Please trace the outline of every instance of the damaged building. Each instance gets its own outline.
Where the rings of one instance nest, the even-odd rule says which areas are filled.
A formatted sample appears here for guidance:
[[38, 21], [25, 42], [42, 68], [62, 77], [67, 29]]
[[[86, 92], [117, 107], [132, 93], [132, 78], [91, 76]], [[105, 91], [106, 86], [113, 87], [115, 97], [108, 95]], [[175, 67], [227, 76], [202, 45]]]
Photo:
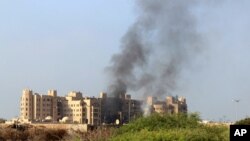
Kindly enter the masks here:
[[[65, 96], [58, 96], [56, 90], [49, 90], [47, 95], [42, 95], [37, 93], [33, 93], [33, 91], [28, 89], [24, 89], [20, 101], [20, 120], [24, 122], [47, 122], [56, 123], [60, 122], [69, 123], [76, 123], [94, 125], [109, 124], [113, 124], [119, 121], [119, 124], [127, 123], [132, 120], [142, 115], [144, 111], [142, 109], [143, 101], [132, 99], [130, 94], [121, 94], [115, 97], [109, 97], [107, 93], [101, 92], [99, 97], [89, 97], [83, 96], [82, 92], [76, 92], [74, 91], [70, 92]], [[186, 113], [187, 109], [186, 99], [183, 97], [176, 97], [168, 96], [165, 101], [159, 101], [154, 97], [147, 97], [147, 105], [149, 105], [151, 110], [150, 112], [165, 113], [177, 113], [181, 112]]]
[[187, 107], [186, 98], [182, 97], [178, 97], [178, 96], [175, 97], [171, 96], [167, 96], [165, 100], [164, 101], [160, 101], [156, 99], [158, 98], [152, 96], [148, 96], [147, 99], [147, 106], [150, 114], [151, 113], [162, 113], [160, 114], [167, 113], [172, 114], [183, 113], [187, 113]]
[[142, 102], [137, 100], [131, 99], [131, 96], [126, 94], [121, 94], [120, 98], [114, 97], [108, 97], [107, 93], [101, 92], [99, 98], [93, 97], [84, 97], [81, 92], [77, 92], [73, 91], [68, 93], [65, 97], [57, 96], [57, 90], [49, 90], [47, 95], [41, 95], [37, 93], [33, 93], [33, 91], [28, 89], [24, 89], [20, 101], [20, 119], [25, 122], [45, 122], [47, 121], [57, 123], [55, 122], [79, 123], [95, 125], [115, 123], [117, 119], [122, 123], [126, 123], [140, 115], [142, 115], [141, 104]]

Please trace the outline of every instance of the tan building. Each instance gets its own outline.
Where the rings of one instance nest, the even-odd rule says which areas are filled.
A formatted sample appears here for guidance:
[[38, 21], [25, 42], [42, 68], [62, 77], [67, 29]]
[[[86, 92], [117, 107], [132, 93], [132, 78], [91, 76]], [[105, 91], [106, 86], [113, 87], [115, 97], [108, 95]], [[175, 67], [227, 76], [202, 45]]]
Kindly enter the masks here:
[[[108, 97], [107, 93], [100, 93], [99, 98], [91, 97], [83, 97], [82, 93], [73, 91], [68, 93], [65, 97], [58, 96], [56, 90], [49, 90], [47, 95], [41, 95], [37, 93], [33, 93], [33, 91], [28, 89], [24, 89], [21, 97], [20, 104], [20, 116], [21, 120], [25, 121], [34, 122], [60, 122], [88, 124], [92, 125], [109, 124], [114, 124], [118, 119], [120, 124], [128, 122], [143, 114], [143, 112], [141, 108], [143, 103], [142, 101], [131, 99], [131, 95], [127, 94], [121, 94], [117, 97]], [[150, 108], [150, 113], [154, 112], [159, 113], [187, 113], [187, 108], [186, 99], [183, 97], [176, 97], [168, 96], [165, 101], [158, 101], [156, 97], [147, 97], [147, 104]]]
[[184, 97], [180, 97], [176, 96], [176, 97], [171, 96], [167, 96], [165, 101], [158, 101], [156, 97], [149, 96], [148, 98], [147, 96], [147, 106], [148, 104], [150, 108], [150, 112], [152, 113], [156, 112], [157, 113], [171, 113], [169, 114], [178, 113], [187, 113], [187, 106], [186, 99]]
[[167, 106], [165, 102], [157, 102], [152, 105], [153, 107], [151, 108], [155, 111], [154, 112], [162, 114], [163, 113], [167, 113], [168, 109], [167, 110]]
[[55, 121], [58, 119], [57, 105], [57, 101], [58, 97], [57, 96], [57, 92], [54, 90], [50, 90], [48, 91], [48, 95], [40, 95], [37, 93], [33, 94], [32, 90], [24, 89], [21, 97], [21, 101], [20, 103], [21, 107], [20, 111], [21, 110], [20, 114], [21, 119], [23, 119], [27, 121], [39, 120], [43, 120], [51, 118], [50, 120]]
[[99, 125], [101, 124], [101, 105], [100, 100], [96, 98], [91, 98], [87, 97], [83, 99], [85, 100], [84, 101], [86, 105], [85, 104], [86, 110], [86, 116], [87, 122], [88, 124]]
[[57, 92], [54, 90], [50, 90], [48, 91], [48, 95], [42, 95], [36, 94], [38, 93], [33, 94], [32, 90], [24, 89], [21, 97], [20, 108], [21, 106], [20, 113], [20, 117], [23, 121], [38, 122], [44, 121], [57, 122], [61, 119], [65, 117], [67, 118], [67, 122], [72, 123], [82, 123], [93, 124], [97, 125], [100, 124], [100, 107], [99, 100], [96, 98], [92, 98], [82, 97], [82, 93], [73, 91], [69, 93], [66, 97], [59, 97], [57, 96]]
[[133, 119], [143, 114], [142, 110], [141, 109], [142, 101], [131, 99], [131, 95], [127, 94], [120, 94], [120, 96], [118, 97], [108, 97], [106, 93], [100, 93], [101, 107], [101, 123], [106, 123], [110, 124], [111, 123], [115, 123], [116, 119], [117, 121], [118, 119], [120, 124], [125, 123], [127, 123]]
[[21, 114], [21, 118], [23, 119], [32, 120], [33, 118], [33, 94], [31, 90], [26, 89], [22, 91], [24, 92], [23, 93], [21, 97], [20, 109], [21, 113], [19, 114]]

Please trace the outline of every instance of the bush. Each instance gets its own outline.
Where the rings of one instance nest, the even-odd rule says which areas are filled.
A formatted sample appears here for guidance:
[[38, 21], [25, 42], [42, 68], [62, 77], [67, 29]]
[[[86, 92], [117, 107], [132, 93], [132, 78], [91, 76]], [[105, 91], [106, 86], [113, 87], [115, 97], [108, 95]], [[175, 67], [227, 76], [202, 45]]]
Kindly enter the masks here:
[[5, 123], [6, 120], [2, 118], [0, 118], [0, 123]]
[[199, 124], [199, 116], [196, 114], [191, 114], [187, 115], [183, 114], [173, 115], [160, 115], [156, 114], [148, 117], [140, 118], [136, 120], [131, 123], [120, 128], [113, 136], [110, 140], [117, 141], [127, 141], [134, 140], [141, 141], [145, 140], [150, 141], [196, 141], [200, 140], [205, 141], [229, 141], [229, 132], [228, 127], [222, 126], [208, 126]]
[[247, 118], [240, 120], [235, 123], [235, 125], [250, 125], [250, 118], [248, 116]]
[[[132, 133], [127, 133], [121, 134], [110, 139], [113, 141], [132, 141], [130, 140], [142, 141], [146, 140], [147, 141], [229, 141], [229, 135], [223, 127], [218, 127], [214, 128], [208, 127], [210, 129], [202, 128], [198, 128], [190, 130], [188, 129], [177, 129], [169, 130], [149, 131], [145, 129], [142, 130], [138, 132]], [[209, 132], [209, 131], [213, 131], [214, 132]]]
[[67, 131], [62, 129], [35, 129], [30, 129], [23, 131], [19, 131], [15, 129], [10, 128], [6, 128], [8, 129], [0, 130], [0, 141], [5, 140], [10, 140], [17, 141], [15, 140], [21, 141], [25, 141], [29, 140], [36, 141], [52, 141], [61, 140], [67, 135]]
[[168, 114], [162, 115], [157, 114], [153, 114], [153, 115], [146, 117], [141, 117], [127, 125], [124, 125], [121, 129], [117, 131], [117, 133], [132, 132], [139, 131], [143, 129], [147, 129], [149, 131], [153, 131], [160, 130], [162, 129], [167, 130], [175, 128], [195, 128], [200, 125], [198, 124], [199, 118], [200, 117], [196, 114], [189, 114], [191, 115], [183, 114], [176, 114], [172, 115]]

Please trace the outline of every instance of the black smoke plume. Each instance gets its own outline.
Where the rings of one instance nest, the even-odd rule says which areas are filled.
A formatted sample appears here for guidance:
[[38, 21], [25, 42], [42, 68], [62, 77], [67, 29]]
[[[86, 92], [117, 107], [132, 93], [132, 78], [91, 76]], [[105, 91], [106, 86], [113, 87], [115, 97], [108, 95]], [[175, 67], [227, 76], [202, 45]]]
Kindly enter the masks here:
[[140, 91], [147, 95], [155, 95], [159, 96], [171, 93], [176, 89], [178, 78], [182, 69], [186, 69], [193, 58], [201, 48], [201, 37], [197, 31], [197, 23], [192, 11], [198, 1], [192, 0], [187, 1], [183, 0], [137, 0], [138, 10], [138, 17], [133, 25], [129, 28], [127, 33], [122, 37], [121, 49], [120, 53], [114, 55], [111, 60], [111, 64], [108, 68], [111, 80], [109, 87], [109, 93], [113, 94], [113, 96], [117, 97], [121, 94], [126, 93], [127, 90]]

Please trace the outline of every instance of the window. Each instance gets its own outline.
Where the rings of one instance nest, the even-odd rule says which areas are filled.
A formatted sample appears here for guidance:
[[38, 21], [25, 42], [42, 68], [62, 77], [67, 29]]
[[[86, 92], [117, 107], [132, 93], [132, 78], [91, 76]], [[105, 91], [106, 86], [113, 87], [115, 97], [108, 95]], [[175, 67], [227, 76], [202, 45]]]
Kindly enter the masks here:
[[86, 112], [86, 108], [84, 108], [82, 112]]

